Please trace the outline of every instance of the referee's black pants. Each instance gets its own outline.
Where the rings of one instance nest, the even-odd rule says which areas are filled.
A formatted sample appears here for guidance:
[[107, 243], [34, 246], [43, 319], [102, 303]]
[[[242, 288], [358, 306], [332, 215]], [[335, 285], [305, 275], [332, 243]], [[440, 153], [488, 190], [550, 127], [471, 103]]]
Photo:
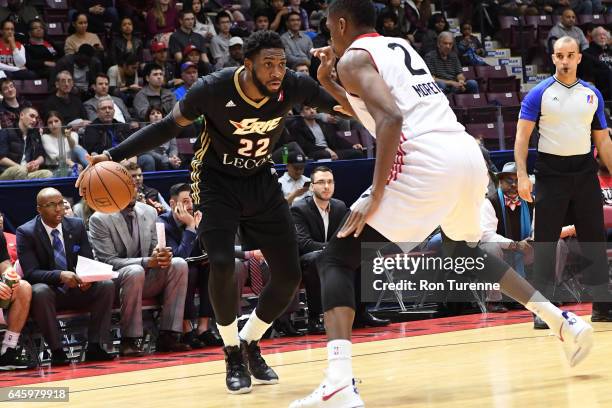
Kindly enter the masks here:
[[538, 152], [535, 170], [536, 174], [534, 227], [535, 239], [534, 285], [542, 294], [550, 299], [554, 299], [556, 252], [557, 243], [563, 226], [571, 223], [575, 226], [583, 257], [582, 282], [590, 287], [596, 301], [607, 301], [607, 283], [608, 277], [602, 195], [597, 175], [598, 166], [592, 154], [569, 156], [559, 156]]

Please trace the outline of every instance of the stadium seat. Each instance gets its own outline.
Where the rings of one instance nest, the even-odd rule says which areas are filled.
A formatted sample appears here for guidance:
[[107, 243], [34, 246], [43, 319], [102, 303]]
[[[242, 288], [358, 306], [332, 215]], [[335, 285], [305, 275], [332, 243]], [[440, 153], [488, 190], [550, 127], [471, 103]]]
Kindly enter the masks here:
[[67, 0], [46, 0], [46, 4], [48, 9], [59, 10], [63, 10], [67, 11], [69, 9], [68, 2]]
[[46, 79], [36, 79], [32, 80], [22, 80], [21, 94], [25, 95], [36, 96], [42, 96], [46, 98], [48, 94], [48, 84]]
[[521, 106], [502, 106], [501, 111], [502, 116], [504, 122], [512, 122], [512, 121], [516, 122], [518, 119]]
[[452, 109], [456, 116], [458, 121], [463, 124], [466, 123], [466, 119], [467, 111], [465, 108], [459, 107], [452, 107]]
[[454, 94], [455, 107], [456, 106], [467, 108], [476, 107], [483, 107], [487, 106], [487, 102], [484, 94]]
[[496, 78], [507, 77], [507, 69], [503, 66], [474, 66], [477, 77], [485, 79], [490, 78]]
[[513, 50], [517, 50], [523, 47], [526, 49], [533, 48], [537, 46], [535, 42], [536, 38], [536, 28], [531, 25], [526, 25], [521, 27], [517, 26], [512, 26], [510, 33], [510, 48]]
[[474, 67], [470, 66], [464, 66], [466, 67], [462, 67], [462, 72], [466, 80], [476, 80], [477, 78], [476, 73], [474, 69]]
[[502, 30], [504, 29], [508, 29], [512, 26], [520, 24], [519, 23], [519, 18], [514, 16], [499, 16], [499, 25]]
[[559, 14], [553, 14], [552, 16], [553, 26], [558, 24], [561, 20], [561, 15]]
[[502, 106], [516, 106], [521, 105], [519, 101], [518, 96], [515, 92], [492, 92], [486, 94], [487, 100], [489, 104], [494, 105], [498, 104]]
[[63, 41], [68, 35], [66, 26], [62, 22], [52, 21], [47, 24], [46, 28], [46, 32], [49, 38], [53, 41]]
[[525, 17], [525, 21], [526, 25], [532, 25], [539, 28], [539, 27], [543, 26], [544, 27], [552, 27], [553, 25], [552, 17], [549, 15], [538, 15], [534, 16], [528, 15], [526, 16]]
[[606, 24], [611, 25], [612, 25], [612, 13], [608, 13], [606, 16]]
[[513, 149], [513, 145], [509, 145], [508, 142], [510, 141], [513, 143], [515, 139], [516, 134], [517, 124], [516, 120], [512, 121], [505, 121], [503, 122], [504, 128], [503, 130], [505, 139], [506, 139], [506, 149], [511, 150]]
[[493, 123], [497, 122], [497, 116], [498, 108], [491, 106], [484, 107], [476, 107], [467, 109], [465, 117], [465, 123]]
[[[496, 123], [487, 123], [485, 124], [467, 124], [466, 129], [468, 133], [475, 137], [482, 137], [484, 146], [489, 150], [500, 150], [500, 145], [498, 132], [499, 130]], [[505, 148], [512, 148], [511, 140], [504, 138]]]
[[488, 78], [487, 83], [487, 92], [518, 92], [520, 89], [520, 79], [513, 76], [508, 77], [494, 78]]
[[193, 156], [194, 152], [193, 148], [193, 144], [189, 138], [178, 138], [176, 139], [177, 145], [177, 149], [179, 154], [189, 156]]

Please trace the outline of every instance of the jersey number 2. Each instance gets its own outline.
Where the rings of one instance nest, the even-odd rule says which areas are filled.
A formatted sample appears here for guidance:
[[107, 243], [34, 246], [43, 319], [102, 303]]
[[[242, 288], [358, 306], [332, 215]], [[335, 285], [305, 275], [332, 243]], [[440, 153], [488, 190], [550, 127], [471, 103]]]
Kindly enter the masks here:
[[258, 157], [262, 156], [266, 154], [270, 142], [270, 138], [266, 138], [257, 140], [257, 149], [253, 155], [254, 144], [252, 140], [248, 139], [241, 139], [240, 142], [241, 147], [238, 151], [238, 154], [241, 155], [251, 157]]
[[406, 48], [401, 45], [397, 43], [392, 43], [388, 44], [389, 49], [395, 50], [395, 48], [399, 48], [403, 51], [404, 55], [404, 61], [407, 68], [412, 75], [423, 75], [427, 74], [426, 70], [422, 69], [416, 69], [412, 67], [411, 62], [411, 57], [409, 52]]

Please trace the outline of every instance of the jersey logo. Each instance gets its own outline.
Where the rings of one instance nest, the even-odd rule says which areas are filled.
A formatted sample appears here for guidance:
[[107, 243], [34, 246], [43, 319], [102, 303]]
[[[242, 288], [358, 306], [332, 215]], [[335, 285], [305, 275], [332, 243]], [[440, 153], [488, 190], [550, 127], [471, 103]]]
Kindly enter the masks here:
[[594, 102], [594, 95], [587, 95], [587, 103], [589, 104], [593, 104]]
[[265, 121], [259, 121], [259, 118], [255, 118], [243, 119], [242, 121], [238, 122], [230, 120], [230, 122], [236, 129], [232, 134], [239, 135], [245, 135], [253, 133], [264, 135], [278, 127], [279, 124], [283, 117], [279, 117], [271, 120]]
[[227, 107], [234, 107], [236, 106], [234, 102], [231, 100], [224, 106]]

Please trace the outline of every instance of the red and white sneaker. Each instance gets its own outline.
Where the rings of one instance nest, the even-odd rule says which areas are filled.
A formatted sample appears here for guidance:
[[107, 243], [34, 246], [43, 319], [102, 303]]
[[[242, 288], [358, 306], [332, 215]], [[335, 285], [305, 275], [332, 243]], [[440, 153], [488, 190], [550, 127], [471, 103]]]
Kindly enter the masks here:
[[578, 316], [571, 312], [563, 311], [562, 316], [564, 319], [558, 334], [559, 339], [563, 342], [563, 348], [571, 368], [575, 366], [587, 357], [593, 345], [593, 327]]
[[327, 378], [311, 394], [304, 398], [292, 402], [288, 408], [362, 408], [366, 406], [360, 397], [357, 389], [355, 379], [349, 379], [335, 383], [331, 383]]

